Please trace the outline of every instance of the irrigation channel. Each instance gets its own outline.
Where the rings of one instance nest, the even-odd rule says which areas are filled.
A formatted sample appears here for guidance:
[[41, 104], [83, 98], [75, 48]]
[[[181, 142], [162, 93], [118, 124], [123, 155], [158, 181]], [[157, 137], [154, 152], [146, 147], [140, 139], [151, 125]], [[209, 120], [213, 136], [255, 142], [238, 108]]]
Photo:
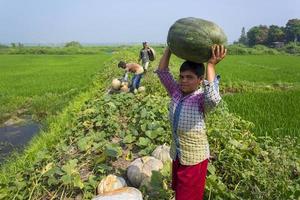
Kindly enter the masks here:
[[13, 120], [11, 119], [4, 123], [0, 128], [0, 166], [5, 160], [5, 159], [15, 151], [19, 151], [23, 150], [26, 145], [32, 138], [35, 135], [41, 130], [41, 125], [38, 123], [33, 121], [30, 116], [23, 116], [22, 119], [18, 118]]

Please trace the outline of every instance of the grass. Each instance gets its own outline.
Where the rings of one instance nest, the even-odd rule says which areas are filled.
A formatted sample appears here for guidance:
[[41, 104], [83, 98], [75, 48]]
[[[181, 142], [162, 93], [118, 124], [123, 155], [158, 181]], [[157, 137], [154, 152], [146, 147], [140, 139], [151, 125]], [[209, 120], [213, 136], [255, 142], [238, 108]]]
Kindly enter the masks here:
[[225, 60], [221, 62], [217, 68], [217, 70], [221, 75], [224, 82], [240, 82], [247, 81], [251, 82], [267, 84], [278, 83], [299, 83], [300, 77], [300, 56], [272, 55], [255, 55], [249, 56], [228, 56]]
[[0, 55], [0, 100], [1, 104], [0, 111], [0, 122], [3, 121], [20, 109], [25, 108], [29, 110], [29, 112], [38, 118], [44, 118], [50, 113], [54, 113], [64, 107], [73, 96], [88, 87], [88, 83], [92, 80], [93, 75], [102, 67], [103, 62], [110, 57], [108, 54], [103, 53], [96, 55]]
[[300, 90], [294, 90], [290, 91], [284, 91], [262, 92], [258, 92], [240, 93], [232, 95], [228, 95], [224, 97], [224, 98], [228, 105], [230, 111], [236, 113], [246, 120], [253, 122], [255, 126], [253, 131], [258, 135], [270, 135], [277, 136], [286, 135], [299, 136], [300, 130], [300, 109], [298, 103], [300, 100]]

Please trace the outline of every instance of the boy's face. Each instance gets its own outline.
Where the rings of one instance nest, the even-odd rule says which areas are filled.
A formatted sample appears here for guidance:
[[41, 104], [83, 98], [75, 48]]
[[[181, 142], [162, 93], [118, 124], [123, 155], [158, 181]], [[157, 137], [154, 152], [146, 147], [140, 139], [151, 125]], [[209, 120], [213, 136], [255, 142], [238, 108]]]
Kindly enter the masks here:
[[183, 93], [188, 94], [193, 92], [197, 90], [202, 82], [202, 77], [197, 77], [197, 75], [191, 71], [187, 70], [187, 71], [180, 72], [179, 81], [180, 88]]

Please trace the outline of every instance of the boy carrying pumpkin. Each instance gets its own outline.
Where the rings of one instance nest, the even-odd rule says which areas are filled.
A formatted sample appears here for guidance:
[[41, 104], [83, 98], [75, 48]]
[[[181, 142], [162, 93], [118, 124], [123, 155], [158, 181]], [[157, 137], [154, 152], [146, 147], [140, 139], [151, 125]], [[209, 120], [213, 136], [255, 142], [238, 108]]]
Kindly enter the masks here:
[[[169, 114], [172, 130], [172, 141], [170, 155], [173, 160], [172, 167], [172, 188], [175, 192], [175, 200], [199, 200], [203, 198], [209, 155], [209, 146], [205, 128], [204, 115], [216, 106], [221, 100], [218, 89], [218, 84], [215, 72], [215, 68], [218, 62], [222, 60], [226, 55], [227, 49], [219, 45], [213, 45], [211, 49], [212, 55], [207, 64], [206, 70], [203, 63], [196, 63], [189, 61], [184, 61], [180, 68], [180, 74], [178, 84], [174, 79], [168, 68], [171, 52], [169, 48], [166, 48], [156, 71], [161, 82], [166, 89], [171, 98]], [[198, 90], [202, 83], [204, 90]], [[206, 80], [204, 80], [204, 72], [206, 71]]]
[[145, 72], [149, 69], [148, 68], [150, 60], [149, 55], [150, 49], [147, 42], [143, 42], [142, 45], [143, 43], [143, 47], [140, 51], [139, 58], [139, 63], [142, 59], [142, 65]]

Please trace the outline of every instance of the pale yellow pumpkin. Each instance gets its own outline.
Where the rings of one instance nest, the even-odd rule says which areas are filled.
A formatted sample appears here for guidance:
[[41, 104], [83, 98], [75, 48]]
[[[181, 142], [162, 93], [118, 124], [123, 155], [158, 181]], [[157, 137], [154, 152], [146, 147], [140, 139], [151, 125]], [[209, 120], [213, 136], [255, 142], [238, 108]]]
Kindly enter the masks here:
[[138, 92], [145, 92], [146, 88], [144, 86], [140, 86], [138, 89]]
[[121, 88], [123, 86], [127, 86], [128, 88], [129, 83], [126, 81], [122, 82], [121, 83]]
[[127, 169], [127, 176], [131, 184], [136, 187], [139, 187], [144, 179], [148, 180], [146, 181], [150, 180], [150, 179], [152, 175], [152, 171], [158, 171], [162, 169], [163, 168], [163, 164], [162, 161], [150, 156], [144, 156], [146, 157], [138, 158], [131, 163]]
[[121, 86], [121, 81], [118, 79], [113, 79], [112, 82], [112, 88], [116, 90], [119, 90]]
[[152, 152], [152, 156], [160, 160], [164, 163], [167, 162], [171, 162], [170, 151], [170, 147], [164, 144], [164, 145], [157, 146], [155, 150]]
[[123, 85], [120, 90], [123, 92], [129, 92], [129, 89], [127, 85]]
[[97, 192], [98, 194], [102, 194], [108, 192], [114, 191], [114, 190], [122, 188], [127, 186], [126, 181], [125, 182], [124, 178], [109, 174], [111, 175], [106, 176], [108, 177], [103, 178], [97, 188]]
[[108, 192], [97, 196], [92, 199], [93, 200], [143, 200], [142, 194], [138, 189], [131, 187], [126, 187], [111, 191], [113, 192]]

